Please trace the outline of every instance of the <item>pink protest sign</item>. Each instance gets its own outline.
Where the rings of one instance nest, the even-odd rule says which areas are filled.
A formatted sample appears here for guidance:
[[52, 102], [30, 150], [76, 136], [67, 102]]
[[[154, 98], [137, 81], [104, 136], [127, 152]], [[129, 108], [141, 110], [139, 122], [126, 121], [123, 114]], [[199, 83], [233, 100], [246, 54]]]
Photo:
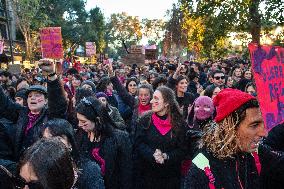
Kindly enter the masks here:
[[252, 68], [257, 89], [257, 96], [259, 101], [262, 114], [266, 128], [270, 130], [275, 126], [284, 122], [284, 48], [275, 46], [271, 46], [267, 45], [261, 46], [260, 45], [251, 43], [249, 44], [249, 48], [252, 64]]
[[94, 42], [86, 42], [86, 56], [90, 57], [96, 55], [96, 46]]
[[40, 31], [41, 47], [42, 53], [42, 57], [44, 58], [59, 59], [63, 58], [63, 47], [62, 42], [61, 27], [49, 27], [45, 28], [41, 28]]

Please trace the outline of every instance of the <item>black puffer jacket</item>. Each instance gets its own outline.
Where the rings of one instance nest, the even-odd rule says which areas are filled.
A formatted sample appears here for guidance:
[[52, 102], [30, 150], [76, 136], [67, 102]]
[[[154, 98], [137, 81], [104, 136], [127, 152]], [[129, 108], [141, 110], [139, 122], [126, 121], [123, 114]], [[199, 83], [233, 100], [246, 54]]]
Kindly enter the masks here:
[[[255, 161], [252, 155], [247, 153], [237, 155], [235, 158], [230, 158], [222, 160], [216, 158], [210, 153], [205, 150], [199, 151], [209, 160], [210, 168], [215, 180], [214, 184], [216, 189], [259, 189], [260, 185], [260, 180], [255, 163]], [[194, 164], [193, 164], [188, 173], [185, 180], [184, 189], [209, 189], [209, 180], [205, 173], [205, 171], [200, 169]]]
[[28, 107], [23, 107], [18, 105], [5, 95], [2, 87], [0, 87], [0, 112], [2, 112], [2, 116], [7, 119], [15, 123], [16, 123], [14, 155], [17, 162], [22, 152], [36, 141], [37, 141], [41, 134], [43, 128], [43, 124], [49, 119], [56, 118], [65, 118], [67, 109], [67, 102], [64, 93], [63, 88], [60, 81], [58, 79], [53, 81], [49, 81], [47, 85], [48, 108], [44, 107], [40, 114], [39, 118], [38, 118], [29, 132], [31, 132], [33, 136], [26, 137], [24, 132], [27, 126], [29, 119], [28, 115], [29, 111]]
[[79, 148], [80, 154], [87, 158], [91, 159], [92, 161], [96, 161], [102, 168], [101, 163], [93, 157], [92, 153], [93, 149], [98, 148], [100, 157], [105, 160], [105, 173], [104, 177], [105, 185], [107, 189], [128, 189], [132, 188], [132, 146], [130, 142], [129, 136], [126, 132], [115, 129], [111, 135], [112, 136], [107, 136], [99, 142], [90, 142], [86, 132], [79, 130], [76, 137], [79, 144]]

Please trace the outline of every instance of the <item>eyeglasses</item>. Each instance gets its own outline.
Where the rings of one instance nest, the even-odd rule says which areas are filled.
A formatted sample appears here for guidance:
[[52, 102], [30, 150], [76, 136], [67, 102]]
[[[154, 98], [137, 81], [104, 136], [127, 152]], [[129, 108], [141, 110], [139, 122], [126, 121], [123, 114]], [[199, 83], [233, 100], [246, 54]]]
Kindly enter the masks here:
[[217, 77], [213, 77], [217, 80], [223, 79], [221, 80], [225, 79], [225, 76], [215, 76]]

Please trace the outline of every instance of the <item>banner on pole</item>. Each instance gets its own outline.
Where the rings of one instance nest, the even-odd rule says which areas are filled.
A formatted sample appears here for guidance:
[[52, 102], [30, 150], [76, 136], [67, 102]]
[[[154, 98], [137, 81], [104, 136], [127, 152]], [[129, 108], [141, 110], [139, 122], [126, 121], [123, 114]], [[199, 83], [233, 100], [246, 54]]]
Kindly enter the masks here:
[[252, 43], [249, 44], [249, 48], [252, 65], [252, 69], [257, 89], [257, 93], [260, 106], [265, 125], [268, 130], [270, 130], [275, 126], [284, 122], [284, 48], [275, 46], [270, 46], [266, 45], [262, 46]]
[[95, 42], [86, 42], [86, 55], [87, 57], [91, 57], [95, 55], [96, 55], [96, 47]]
[[41, 28], [40, 31], [41, 47], [42, 53], [42, 57], [44, 58], [59, 59], [63, 58], [63, 47], [62, 42], [61, 27], [47, 27], [45, 28]]

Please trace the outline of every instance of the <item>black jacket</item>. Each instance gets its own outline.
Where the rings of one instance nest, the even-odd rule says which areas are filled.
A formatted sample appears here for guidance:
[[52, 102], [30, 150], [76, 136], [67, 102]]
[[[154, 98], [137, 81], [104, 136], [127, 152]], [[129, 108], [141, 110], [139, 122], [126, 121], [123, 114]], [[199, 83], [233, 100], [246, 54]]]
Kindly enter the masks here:
[[[260, 185], [259, 184], [260, 179], [257, 171], [254, 159], [252, 155], [247, 153], [238, 155], [234, 158], [230, 158], [222, 160], [216, 158], [210, 153], [204, 150], [199, 151], [209, 160], [210, 167], [211, 171], [214, 176], [215, 180], [214, 184], [216, 189], [259, 189]], [[199, 169], [196, 165], [193, 164], [188, 173], [185, 180], [184, 189], [209, 189], [209, 179], [205, 174], [204, 170]]]
[[266, 138], [263, 143], [265, 143], [259, 147], [259, 154], [262, 167], [261, 170], [261, 185], [263, 189], [278, 188], [283, 188], [284, 184], [284, 124], [281, 124], [276, 126], [272, 129], [270, 131], [267, 138]]
[[[105, 185], [107, 189], [128, 189], [132, 188], [132, 146], [128, 135], [126, 132], [118, 130], [114, 130], [110, 136], [107, 136], [99, 142], [93, 142], [93, 143], [89, 140], [86, 132], [80, 130], [77, 134], [77, 140], [79, 143], [79, 149], [80, 153], [85, 157], [90, 159], [96, 161], [92, 154], [92, 150], [95, 148], [99, 148], [99, 154], [105, 161], [105, 173], [104, 177]], [[96, 162], [99, 164], [101, 162]]]
[[138, 115], [138, 100], [133, 96], [128, 93], [126, 89], [120, 82], [117, 77], [111, 77], [110, 79], [114, 87], [122, 101], [132, 110], [132, 114], [129, 114], [129, 117], [125, 119], [125, 123], [127, 126], [127, 131], [131, 134], [131, 138], [133, 138], [136, 131], [137, 121], [139, 116]]
[[79, 168], [78, 179], [76, 183], [75, 188], [80, 189], [103, 189], [105, 188], [103, 178], [100, 171], [100, 167], [93, 161], [87, 160], [89, 159], [84, 159], [78, 164]]
[[[180, 125], [180, 133], [174, 137], [173, 130], [164, 135], [161, 135], [152, 122], [151, 115], [152, 117], [152, 112], [150, 112], [145, 114], [139, 119], [138, 123], [137, 132], [135, 138], [135, 147], [134, 152], [135, 170], [136, 184], [136, 188], [174, 188], [180, 188], [181, 167], [181, 163], [184, 159], [187, 153], [187, 147], [185, 141], [186, 125]], [[167, 153], [169, 159], [163, 164], [159, 164], [155, 162], [153, 155], [156, 149], [160, 149], [163, 153]]]
[[[177, 101], [180, 107], [182, 108], [183, 118], [186, 119], [188, 114], [188, 107], [190, 107], [193, 103], [195, 99], [196, 98], [198, 97], [198, 93], [196, 96], [192, 93], [190, 92], [185, 92], [184, 95], [184, 97], [180, 97], [176, 96]], [[176, 89], [175, 89], [177, 82], [177, 80], [172, 78], [173, 77], [169, 77], [169, 78], [167, 82], [167, 86], [172, 89], [172, 90], [176, 92]]]
[[0, 87], [0, 112], [2, 112], [2, 116], [16, 124], [15, 139], [14, 155], [17, 162], [22, 152], [36, 141], [37, 141], [41, 134], [43, 127], [44, 123], [49, 119], [56, 118], [65, 118], [66, 114], [67, 106], [67, 102], [64, 94], [63, 87], [58, 79], [53, 81], [49, 81], [47, 85], [48, 108], [44, 107], [39, 117], [34, 124], [30, 131], [34, 134], [28, 138], [26, 137], [24, 133], [28, 123], [29, 119], [28, 115], [29, 111], [29, 108], [20, 106], [14, 102], [8, 97], [4, 93], [2, 87]]

